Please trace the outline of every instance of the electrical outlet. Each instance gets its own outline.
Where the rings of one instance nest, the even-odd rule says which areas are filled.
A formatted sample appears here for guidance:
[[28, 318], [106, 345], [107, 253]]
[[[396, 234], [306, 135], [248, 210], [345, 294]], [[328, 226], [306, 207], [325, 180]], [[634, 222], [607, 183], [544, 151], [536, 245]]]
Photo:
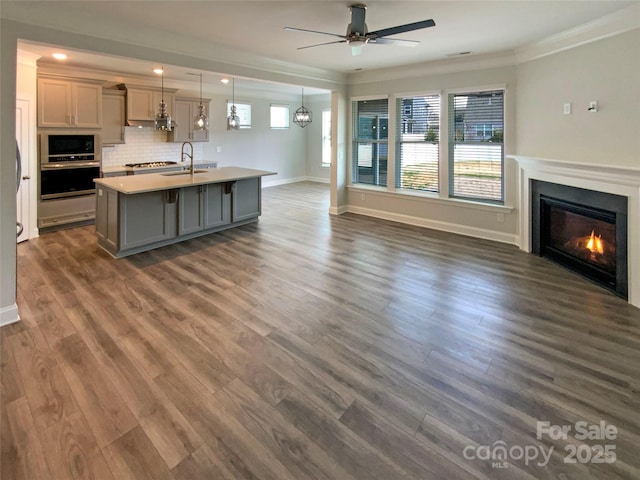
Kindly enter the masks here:
[[564, 103], [563, 107], [563, 111], [564, 115], [570, 115], [571, 113], [571, 103]]
[[598, 110], [598, 102], [596, 101], [590, 101], [588, 111], [592, 113], [596, 113]]
[[366, 197], [365, 193], [361, 193], [360, 196], [360, 200], [363, 201], [367, 198]]
[[217, 153], [221, 153], [222, 152], [222, 148], [221, 146], [217, 146], [216, 149]]
[[500, 223], [504, 223], [505, 221], [505, 217], [504, 213], [497, 213], [497, 222]]

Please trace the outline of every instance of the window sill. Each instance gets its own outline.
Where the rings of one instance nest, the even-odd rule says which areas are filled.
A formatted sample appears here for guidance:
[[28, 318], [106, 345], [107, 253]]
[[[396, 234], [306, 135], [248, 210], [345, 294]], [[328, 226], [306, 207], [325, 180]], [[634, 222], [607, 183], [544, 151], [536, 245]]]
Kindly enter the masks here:
[[394, 198], [404, 197], [412, 200], [444, 205], [468, 208], [492, 212], [510, 214], [514, 212], [514, 207], [509, 206], [492, 204], [454, 198], [443, 198], [434, 193], [417, 191], [413, 191], [405, 189], [398, 189], [394, 191], [390, 191], [385, 187], [355, 184], [348, 184], [347, 188], [356, 192], [370, 192], [382, 196]]

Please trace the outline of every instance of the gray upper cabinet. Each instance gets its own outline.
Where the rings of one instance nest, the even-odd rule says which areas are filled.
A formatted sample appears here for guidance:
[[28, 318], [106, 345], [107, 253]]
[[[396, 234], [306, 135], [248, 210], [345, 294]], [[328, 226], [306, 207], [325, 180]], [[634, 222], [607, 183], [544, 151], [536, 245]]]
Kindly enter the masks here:
[[118, 90], [105, 90], [103, 92], [103, 96], [102, 100], [103, 104], [102, 139], [102, 144], [106, 145], [125, 144], [124, 134], [125, 116], [125, 92]]
[[[194, 142], [209, 142], [209, 130], [193, 130], [194, 118], [197, 112], [200, 103], [200, 99], [184, 98], [176, 98], [175, 105], [175, 116], [174, 118], [176, 125], [168, 137], [168, 141], [173, 142], [183, 142], [187, 141]], [[206, 114], [209, 115], [210, 107], [210, 99], [203, 99], [203, 104], [206, 110]]]
[[[120, 88], [125, 87], [127, 92], [126, 96], [127, 120], [142, 121], [151, 121], [155, 120], [155, 116], [158, 111], [163, 95], [160, 89], [156, 90], [152, 88], [139, 87], [126, 85], [120, 86]], [[167, 106], [167, 110], [168, 114], [174, 117], [174, 112], [175, 98], [174, 94], [165, 89], [164, 92], [164, 99]]]
[[80, 81], [69, 79], [40, 76], [38, 80], [38, 126], [50, 128], [102, 128], [102, 89], [101, 82], [92, 83], [88, 81]]

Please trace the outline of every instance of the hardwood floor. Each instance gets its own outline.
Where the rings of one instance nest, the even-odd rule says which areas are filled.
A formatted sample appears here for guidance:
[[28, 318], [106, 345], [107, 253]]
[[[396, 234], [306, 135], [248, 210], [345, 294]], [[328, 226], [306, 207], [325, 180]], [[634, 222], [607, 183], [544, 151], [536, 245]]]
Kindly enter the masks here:
[[[263, 190], [264, 215], [258, 223], [114, 261], [96, 246], [93, 226], [49, 233], [18, 246], [18, 303], [23, 321], [1, 329], [1, 479], [304, 479], [640, 479], [640, 310], [543, 259], [521, 252], [515, 247], [348, 214], [328, 216], [328, 186], [302, 182]], [[616, 439], [576, 439], [578, 421], [594, 425], [602, 421], [617, 427]], [[565, 440], [535, 435], [538, 420], [572, 427]], [[598, 448], [580, 446], [615, 445], [614, 463], [580, 463], [600, 456]], [[506, 463], [482, 456], [500, 446], [507, 447]], [[577, 463], [563, 462], [573, 447]], [[541, 456], [552, 449], [547, 465]], [[522, 451], [538, 458], [524, 460]]]

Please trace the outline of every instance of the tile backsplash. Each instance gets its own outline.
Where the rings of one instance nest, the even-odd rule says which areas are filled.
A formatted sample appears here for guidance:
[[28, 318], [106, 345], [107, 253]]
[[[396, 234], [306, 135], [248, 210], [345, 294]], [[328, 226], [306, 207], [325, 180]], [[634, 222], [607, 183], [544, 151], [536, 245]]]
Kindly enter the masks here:
[[[102, 165], [108, 167], [119, 166], [131, 163], [142, 163], [160, 161], [180, 161], [180, 156], [182, 143], [177, 143], [167, 142], [167, 133], [163, 132], [158, 132], [151, 128], [125, 127], [125, 144], [116, 145], [112, 147], [103, 147], [102, 152]], [[193, 143], [194, 157], [194, 162], [201, 162], [203, 159], [203, 147], [201, 143]]]

